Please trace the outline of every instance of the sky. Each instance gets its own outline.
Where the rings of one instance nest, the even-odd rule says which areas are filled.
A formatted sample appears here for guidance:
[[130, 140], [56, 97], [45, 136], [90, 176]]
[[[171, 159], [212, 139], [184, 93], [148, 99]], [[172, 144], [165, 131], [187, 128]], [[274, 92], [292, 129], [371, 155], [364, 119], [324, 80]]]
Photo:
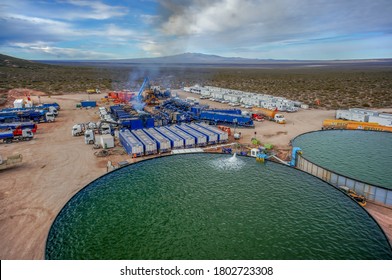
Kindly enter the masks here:
[[166, 56], [188, 52], [221, 55], [219, 56], [267, 59], [357, 59], [392, 58], [392, 0], [115, 0], [111, 1], [105, 0], [92, 1], [86, 0], [0, 0], [0, 53], [26, 59], [37, 60], [82, 60], [123, 59]]

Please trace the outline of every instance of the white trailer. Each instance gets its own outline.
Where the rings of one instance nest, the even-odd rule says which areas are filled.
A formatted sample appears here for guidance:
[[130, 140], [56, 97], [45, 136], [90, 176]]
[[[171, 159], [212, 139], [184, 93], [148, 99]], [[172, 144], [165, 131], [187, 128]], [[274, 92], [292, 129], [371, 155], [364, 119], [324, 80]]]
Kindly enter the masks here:
[[374, 122], [378, 123], [378, 124], [383, 126], [387, 126], [391, 127], [392, 125], [392, 118], [389, 118], [381, 116], [369, 116], [369, 122]]
[[336, 119], [340, 119], [356, 121], [361, 122], [367, 122], [369, 116], [363, 113], [358, 111], [342, 110], [337, 110], [335, 115]]

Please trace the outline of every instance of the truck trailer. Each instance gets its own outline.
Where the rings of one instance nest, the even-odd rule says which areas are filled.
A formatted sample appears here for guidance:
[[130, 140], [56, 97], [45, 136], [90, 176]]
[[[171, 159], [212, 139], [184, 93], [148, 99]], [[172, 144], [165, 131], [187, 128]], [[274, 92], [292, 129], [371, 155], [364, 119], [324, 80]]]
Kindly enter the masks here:
[[165, 137], [170, 140], [171, 148], [172, 149], [177, 149], [184, 148], [184, 139], [174, 133], [166, 128], [167, 127], [156, 127], [152, 129], [154, 129]]
[[184, 140], [184, 146], [187, 148], [191, 148], [195, 147], [196, 143], [195, 137], [185, 132], [174, 125], [172, 126], [167, 126], [166, 128], [173, 133], [180, 137]]
[[205, 123], [201, 122], [202, 123], [196, 123], [196, 125], [213, 132], [217, 134], [218, 136], [218, 142], [220, 143], [224, 143], [228, 141], [228, 135], [230, 135], [226, 132], [213, 126], [211, 126]]
[[248, 116], [239, 115], [235, 114], [225, 113], [209, 111], [202, 111], [200, 114], [200, 120], [203, 120], [211, 122], [215, 124], [222, 123], [227, 123], [229, 124], [242, 126], [249, 127], [254, 127], [253, 120]]
[[207, 141], [210, 145], [218, 143], [218, 134], [209, 130], [206, 129], [202, 127], [192, 123], [193, 124], [185, 124], [189, 127], [193, 129], [206, 136], [207, 137]]
[[196, 142], [195, 142], [197, 146], [206, 146], [207, 144], [207, 136], [190, 127], [185, 124], [180, 124], [182, 125], [176, 125], [176, 127], [187, 133], [192, 136], [195, 137]]
[[144, 148], [142, 143], [127, 129], [126, 129], [119, 132], [119, 136], [120, 142], [128, 154], [132, 155], [134, 157], [140, 156], [144, 155]]
[[162, 152], [167, 152], [171, 150], [171, 144], [170, 140], [157, 131], [153, 128], [149, 128], [147, 129], [143, 129], [143, 131], [155, 141], [157, 145], [159, 152], [164, 153]]
[[156, 154], [157, 152], [157, 143], [153, 140], [141, 129], [137, 130], [132, 130], [131, 133], [143, 144], [144, 148], [144, 154], [147, 155]]

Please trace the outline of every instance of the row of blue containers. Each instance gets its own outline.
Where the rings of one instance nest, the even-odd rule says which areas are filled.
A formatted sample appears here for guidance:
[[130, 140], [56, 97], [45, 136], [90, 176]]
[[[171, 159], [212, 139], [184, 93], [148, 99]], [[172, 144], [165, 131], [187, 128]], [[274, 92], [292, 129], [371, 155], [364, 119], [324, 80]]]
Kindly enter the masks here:
[[131, 131], [126, 129], [119, 133], [121, 143], [127, 152], [133, 156], [137, 156], [153, 154], [160, 152], [167, 152], [173, 149], [188, 148], [192, 148], [196, 146], [205, 146], [208, 144], [213, 144], [227, 142], [228, 138], [227, 133], [216, 129], [205, 124], [184, 124], [180, 125], [176, 125], [161, 127], [135, 130]]
[[163, 126], [161, 127], [157, 127], [153, 129], [155, 130], [166, 138], [170, 141], [171, 149], [179, 149], [184, 147], [184, 143], [185, 143], [184, 139], [179, 136], [168, 129], [167, 126]]
[[128, 154], [130, 154], [134, 156], [140, 156], [144, 155], [144, 148], [141, 142], [128, 130], [123, 130], [119, 132], [119, 139], [121, 144], [124, 148]]
[[211, 126], [205, 123], [202, 122], [194, 124], [209, 131], [213, 132], [218, 135], [218, 143], [224, 143], [228, 141], [228, 133], [221, 130], [213, 126]]
[[214, 144], [218, 143], [218, 139], [219, 135], [203, 127], [197, 125], [193, 123], [185, 125], [192, 129], [198, 131], [204, 135], [206, 136], [207, 144], [213, 145]]

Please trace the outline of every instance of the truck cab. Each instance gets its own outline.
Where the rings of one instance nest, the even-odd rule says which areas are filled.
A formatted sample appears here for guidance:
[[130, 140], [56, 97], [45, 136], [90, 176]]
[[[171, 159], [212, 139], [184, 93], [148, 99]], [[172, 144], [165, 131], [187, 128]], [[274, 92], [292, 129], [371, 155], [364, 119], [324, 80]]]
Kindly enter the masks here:
[[22, 131], [22, 135], [21, 135], [23, 139], [30, 140], [33, 138], [33, 131], [32, 133], [31, 129], [23, 129]]
[[84, 136], [85, 140], [85, 144], [94, 144], [95, 142], [95, 138], [94, 131], [89, 129], [87, 130], [86, 131]]
[[55, 117], [54, 113], [50, 112], [48, 112], [45, 114], [45, 118], [47, 122], [53, 122], [55, 121]]
[[49, 113], [53, 113], [53, 114], [56, 118], [58, 115], [58, 111], [54, 106], [50, 106], [48, 110], [49, 110]]
[[264, 118], [258, 114], [252, 114], [251, 116], [254, 121], [258, 121], [259, 122], [263, 121]]
[[104, 135], [105, 134], [111, 134], [112, 130], [110, 124], [104, 123], [103, 123], [100, 128], [100, 133]]
[[286, 122], [285, 118], [283, 114], [275, 114], [274, 118], [275, 122], [276, 122], [280, 124], [285, 124]]
[[72, 129], [72, 136], [78, 136], [83, 135], [84, 131], [84, 126], [81, 124], [77, 124], [73, 126]]

